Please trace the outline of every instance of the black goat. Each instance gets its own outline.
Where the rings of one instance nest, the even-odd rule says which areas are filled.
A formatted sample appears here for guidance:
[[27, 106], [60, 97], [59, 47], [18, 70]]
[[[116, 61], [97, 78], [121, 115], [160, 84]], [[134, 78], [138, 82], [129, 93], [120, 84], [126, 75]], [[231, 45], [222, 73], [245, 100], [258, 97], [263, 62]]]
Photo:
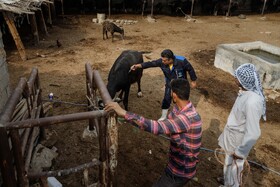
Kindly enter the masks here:
[[116, 32], [121, 34], [123, 40], [124, 38], [124, 29], [123, 29], [119, 27], [113, 23], [108, 21], [105, 21], [103, 24], [103, 40], [105, 40], [104, 35], [105, 33], [106, 35], [106, 39], [108, 39], [108, 35], [107, 32], [110, 32], [112, 37], [112, 41], [113, 43], [114, 33]]

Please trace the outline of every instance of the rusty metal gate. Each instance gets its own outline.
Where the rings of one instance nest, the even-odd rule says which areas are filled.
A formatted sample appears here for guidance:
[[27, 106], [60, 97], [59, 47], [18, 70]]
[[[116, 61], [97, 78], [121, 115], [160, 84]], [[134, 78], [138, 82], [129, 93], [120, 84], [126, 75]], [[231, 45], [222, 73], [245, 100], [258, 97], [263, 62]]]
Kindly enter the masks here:
[[[117, 164], [118, 133], [116, 123], [116, 119], [115, 114], [108, 114], [102, 110], [93, 110], [98, 107], [97, 98], [97, 89], [105, 105], [112, 100], [103, 81], [98, 71], [92, 69], [89, 63], [85, 64], [86, 78], [88, 105], [94, 106], [92, 111], [47, 117], [45, 115], [44, 108], [48, 108], [48, 106], [43, 106], [39, 78], [38, 70], [34, 67], [28, 80], [21, 78], [16, 88], [8, 100], [0, 117], [0, 164], [3, 182], [4, 186], [17, 187], [15, 186], [28, 187], [30, 179], [54, 176], [61, 176], [80, 171], [95, 166], [99, 166], [99, 180], [98, 184], [101, 186], [113, 186], [115, 179], [115, 171]], [[29, 168], [35, 141], [38, 137], [44, 138], [45, 134], [44, 127], [56, 124], [89, 119], [89, 129], [97, 128], [99, 143], [99, 159], [95, 158], [90, 162], [71, 168], [54, 171], [46, 171], [39, 173], [33, 173], [29, 171]], [[21, 112], [22, 108], [26, 108]], [[85, 186], [91, 186], [87, 184]]]

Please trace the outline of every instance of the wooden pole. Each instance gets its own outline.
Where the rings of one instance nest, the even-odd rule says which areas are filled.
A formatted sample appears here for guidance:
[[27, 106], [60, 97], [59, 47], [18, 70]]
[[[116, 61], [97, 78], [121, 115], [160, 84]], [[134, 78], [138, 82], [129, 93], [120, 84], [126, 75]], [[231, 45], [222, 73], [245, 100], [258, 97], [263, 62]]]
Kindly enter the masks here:
[[84, 0], [81, 0], [81, 11], [80, 9], [81, 14], [85, 14]]
[[45, 20], [41, 9], [40, 9], [36, 12], [39, 18], [40, 27], [42, 32], [47, 35], [48, 34], [47, 29], [45, 22]]
[[63, 0], [61, 0], [62, 12], [62, 16], [64, 19], [64, 4]]
[[193, 10], [194, 4], [194, 0], [192, 0], [192, 3], [190, 16], [192, 17], [193, 15]]
[[111, 13], [111, 0], [108, 0], [108, 7], [109, 17], [110, 19]]
[[108, 185], [108, 162], [107, 162], [108, 160], [107, 155], [108, 155], [106, 150], [107, 146], [106, 147], [107, 141], [107, 136], [106, 138], [107, 132], [107, 126], [104, 118], [100, 118], [99, 121], [100, 126], [99, 127], [99, 159], [100, 163], [101, 163], [99, 167], [99, 180], [101, 187], [107, 187]]
[[33, 34], [34, 40], [34, 44], [37, 45], [39, 44], [39, 38], [38, 29], [36, 21], [36, 17], [35, 14], [29, 14], [28, 17], [29, 15], [31, 28]]
[[19, 35], [16, 27], [12, 18], [12, 17], [11, 13], [4, 11], [2, 13], [5, 20], [8, 26], [12, 36], [14, 40], [18, 50], [21, 58], [23, 61], [27, 60], [27, 57], [24, 46]]
[[264, 0], [264, 6], [263, 4], [262, 14], [261, 14], [263, 17], [264, 13], [264, 12], [267, 0]]
[[109, 167], [109, 173], [110, 177], [109, 177], [111, 184], [110, 186], [116, 186], [117, 181], [116, 180], [116, 175], [117, 161], [118, 143], [118, 132], [116, 116], [113, 114], [112, 116], [111, 114], [107, 120], [108, 136], [108, 143], [109, 149], [108, 147]]
[[143, 1], [142, 10], [142, 18], [144, 16], [144, 12], [146, 1], [146, 0]]
[[232, 1], [233, 0], [230, 0], [229, 3], [228, 10], [226, 16], [226, 17], [230, 16], [230, 12]]
[[51, 3], [47, 3], [48, 11], [48, 21], [51, 27], [52, 27], [52, 20], [51, 7]]
[[153, 10], [154, 4], [154, 0], [152, 0], [151, 15], [151, 18], [153, 18]]
[[55, 20], [56, 18], [56, 12], [54, 0], [51, 0], [52, 3], [50, 5], [52, 17], [53, 19], [51, 20]]

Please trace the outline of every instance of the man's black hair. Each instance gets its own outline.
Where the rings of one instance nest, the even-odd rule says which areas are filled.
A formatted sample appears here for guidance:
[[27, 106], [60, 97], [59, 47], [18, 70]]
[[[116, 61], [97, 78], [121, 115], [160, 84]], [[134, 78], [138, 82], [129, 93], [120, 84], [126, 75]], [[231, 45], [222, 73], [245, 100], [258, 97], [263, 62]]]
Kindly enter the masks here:
[[190, 90], [190, 86], [188, 80], [184, 79], [173, 79], [171, 82], [171, 89], [180, 99], [185, 100], [189, 100]]
[[166, 49], [162, 51], [161, 56], [162, 57], [164, 57], [169, 59], [173, 58], [171, 59], [175, 59], [175, 57], [173, 53], [170, 49]]

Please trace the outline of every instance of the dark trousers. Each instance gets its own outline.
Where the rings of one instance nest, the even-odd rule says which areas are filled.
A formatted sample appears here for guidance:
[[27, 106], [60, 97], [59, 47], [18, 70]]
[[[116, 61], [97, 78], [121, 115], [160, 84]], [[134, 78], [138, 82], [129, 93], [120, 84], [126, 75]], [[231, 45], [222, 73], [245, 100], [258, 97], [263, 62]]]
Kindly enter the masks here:
[[171, 102], [172, 99], [171, 94], [171, 88], [167, 86], [165, 86], [165, 89], [164, 98], [162, 102], [162, 109], [169, 109]]
[[191, 179], [176, 176], [172, 174], [170, 174], [166, 172], [164, 172], [164, 173], [160, 178], [152, 187], [182, 187]]

